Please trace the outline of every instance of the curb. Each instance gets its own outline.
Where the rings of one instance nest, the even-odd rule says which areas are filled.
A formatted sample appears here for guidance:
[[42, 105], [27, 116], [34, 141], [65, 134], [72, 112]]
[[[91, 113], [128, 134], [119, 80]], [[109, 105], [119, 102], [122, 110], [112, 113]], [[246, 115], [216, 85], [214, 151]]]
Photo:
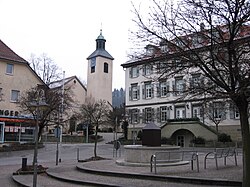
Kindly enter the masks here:
[[109, 176], [113, 176], [129, 178], [147, 179], [150, 180], [159, 180], [172, 182], [185, 183], [194, 184], [213, 185], [233, 186], [242, 186], [242, 182], [238, 181], [233, 181], [221, 179], [210, 179], [202, 178], [188, 177], [172, 176], [152, 175], [143, 174], [135, 173], [129, 173], [117, 172], [102, 170], [97, 169], [93, 169], [87, 168], [81, 165], [80, 167], [79, 163], [76, 167], [79, 171], [96, 174]]

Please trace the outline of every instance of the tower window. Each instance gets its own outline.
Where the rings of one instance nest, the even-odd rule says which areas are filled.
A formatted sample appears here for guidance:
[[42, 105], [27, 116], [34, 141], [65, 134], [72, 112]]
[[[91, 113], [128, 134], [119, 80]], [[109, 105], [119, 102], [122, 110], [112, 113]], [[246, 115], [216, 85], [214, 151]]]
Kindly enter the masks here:
[[104, 73], [108, 73], [108, 63], [105, 62], [104, 65]]
[[91, 73], [94, 73], [95, 71], [95, 66], [92, 66], [91, 69]]
[[94, 73], [95, 71], [96, 62], [96, 58], [94, 56], [91, 60], [91, 64], [90, 62], [91, 68], [91, 73]]

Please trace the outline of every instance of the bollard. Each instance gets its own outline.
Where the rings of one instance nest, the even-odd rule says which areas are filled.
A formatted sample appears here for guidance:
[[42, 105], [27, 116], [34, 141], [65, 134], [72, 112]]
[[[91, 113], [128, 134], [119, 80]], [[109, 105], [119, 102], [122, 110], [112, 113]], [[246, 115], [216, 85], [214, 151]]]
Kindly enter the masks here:
[[77, 148], [77, 161], [79, 161], [79, 148]]
[[22, 159], [22, 171], [26, 171], [27, 169], [27, 158], [25, 157], [23, 158]]

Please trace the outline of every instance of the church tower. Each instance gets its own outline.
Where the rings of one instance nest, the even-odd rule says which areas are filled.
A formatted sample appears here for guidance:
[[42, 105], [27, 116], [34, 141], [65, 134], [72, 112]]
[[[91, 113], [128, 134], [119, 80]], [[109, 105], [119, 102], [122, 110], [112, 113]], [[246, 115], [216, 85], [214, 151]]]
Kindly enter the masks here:
[[112, 80], [113, 62], [114, 58], [105, 50], [105, 44], [106, 40], [104, 38], [102, 34], [102, 30], [101, 30], [99, 35], [96, 40], [96, 50], [87, 58], [88, 62], [87, 86], [87, 96], [92, 97], [98, 100], [102, 99], [108, 101], [111, 105], [112, 103]]

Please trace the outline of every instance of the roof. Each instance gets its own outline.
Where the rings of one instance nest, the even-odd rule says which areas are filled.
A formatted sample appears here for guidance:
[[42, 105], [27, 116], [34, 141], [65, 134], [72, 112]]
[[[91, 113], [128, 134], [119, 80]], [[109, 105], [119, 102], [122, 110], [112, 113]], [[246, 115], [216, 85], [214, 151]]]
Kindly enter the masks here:
[[[174, 58], [184, 54], [182, 53], [189, 53], [191, 49], [192, 50], [196, 50], [196, 51], [205, 49], [210, 45], [210, 41], [209, 34], [210, 30], [206, 30], [202, 30], [198, 32], [192, 33], [182, 36], [180, 36], [168, 42], [166, 40], [165, 43], [161, 41], [159, 46], [151, 45], [152, 44], [147, 45], [146, 49], [154, 49], [154, 50], [153, 54], [147, 55], [149, 54], [145, 53], [140, 56], [136, 56], [136, 58], [128, 61], [120, 65], [124, 68], [126, 68], [142, 64], [154, 62], [158, 60], [162, 60]], [[236, 43], [237, 42], [241, 42], [243, 41], [248, 42], [250, 39], [250, 25], [243, 25], [240, 29], [239, 33], [238, 34], [235, 38]], [[222, 26], [217, 26], [215, 31], [221, 32], [220, 33], [220, 37], [224, 38], [223, 42], [225, 43], [229, 39], [228, 32], [228, 26], [224, 25]], [[202, 39], [199, 44], [194, 44], [193, 39], [193, 38], [197, 37], [196, 38], [198, 37]], [[181, 41], [185, 43], [187, 47], [179, 47], [178, 40], [179, 42], [181, 38]], [[168, 51], [161, 50], [160, 46], [166, 46], [168, 49]], [[179, 48], [183, 49], [179, 51]]]
[[78, 76], [70, 76], [72, 77], [67, 77], [67, 78], [52, 82], [52, 84], [51, 82], [49, 86], [52, 90], [53, 89], [59, 88], [63, 86], [63, 80], [65, 85], [69, 83], [71, 81], [75, 79], [79, 82], [84, 89], [87, 90], [85, 86], [83, 84], [77, 77]]
[[38, 79], [39, 80], [45, 85], [46, 85], [42, 79], [38, 75], [30, 66], [28, 62], [24, 59], [18, 55], [11, 49], [1, 40], [0, 41], [0, 60], [6, 60], [12, 62], [20, 63], [26, 66]]
[[88, 60], [94, 57], [100, 56], [103, 57], [113, 60], [115, 59], [104, 49], [97, 49], [86, 59]]
[[3, 42], [2, 41], [1, 39], [0, 41], [0, 59], [12, 61], [20, 63], [23, 63], [28, 64], [28, 62], [18, 55], [13, 51]]

